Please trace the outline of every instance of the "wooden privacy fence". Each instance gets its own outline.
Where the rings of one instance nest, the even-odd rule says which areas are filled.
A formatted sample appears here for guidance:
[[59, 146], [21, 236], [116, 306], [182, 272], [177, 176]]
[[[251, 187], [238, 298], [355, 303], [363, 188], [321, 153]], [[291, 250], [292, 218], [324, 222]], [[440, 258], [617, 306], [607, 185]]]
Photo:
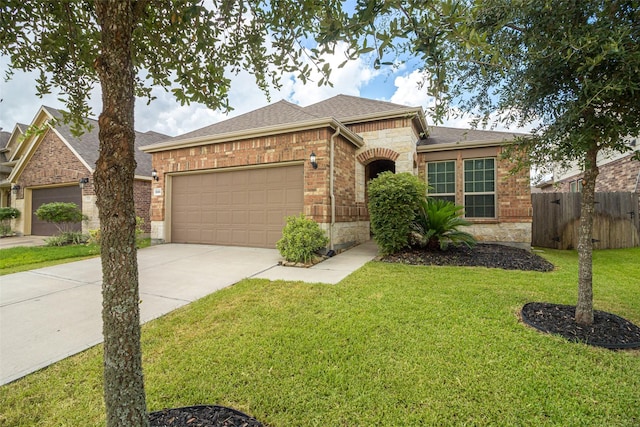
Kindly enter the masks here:
[[[532, 246], [560, 249], [577, 249], [579, 228], [581, 203], [581, 193], [534, 193], [532, 197], [533, 212], [532, 235]], [[594, 249], [601, 249], [622, 248], [640, 246], [640, 207], [638, 194], [626, 192], [595, 193], [594, 229], [593, 233]]]

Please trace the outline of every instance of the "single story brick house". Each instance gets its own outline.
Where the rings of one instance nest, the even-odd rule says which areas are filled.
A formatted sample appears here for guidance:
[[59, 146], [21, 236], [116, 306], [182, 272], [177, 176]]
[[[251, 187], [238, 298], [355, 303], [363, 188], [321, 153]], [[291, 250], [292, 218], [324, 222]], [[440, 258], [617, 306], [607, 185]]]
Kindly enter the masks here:
[[[51, 235], [58, 232], [54, 225], [38, 220], [33, 213], [41, 204], [52, 202], [75, 202], [90, 219], [86, 222], [76, 224], [74, 229], [86, 232], [90, 229], [99, 228], [99, 220], [92, 175], [99, 153], [98, 124], [96, 120], [87, 119], [93, 128], [79, 137], [72, 135], [69, 125], [52, 121], [62, 119], [62, 113], [54, 108], [42, 106], [30, 125], [16, 125], [2, 151], [4, 156], [2, 166], [8, 171], [8, 175], [0, 182], [3, 203], [15, 207], [21, 211], [21, 215], [13, 225], [14, 232], [25, 235]], [[138, 149], [144, 145], [167, 139], [167, 135], [151, 132], [144, 133], [136, 132], [136, 156], [137, 166], [134, 187], [136, 214], [144, 219], [148, 233], [150, 229], [151, 161], [151, 156]], [[27, 132], [29, 127], [43, 130], [40, 132]]]
[[481, 240], [486, 241], [529, 245], [531, 233], [531, 204], [528, 171], [509, 175], [510, 163], [500, 158], [503, 145], [513, 140], [514, 134], [427, 126], [423, 109], [351, 96], [340, 95], [306, 107], [282, 101], [171, 139], [142, 147], [143, 151], [151, 154], [158, 180], [153, 182], [151, 202], [151, 236], [158, 241], [266, 247], [273, 247], [280, 237], [285, 217], [302, 213], [319, 223], [330, 239], [332, 250], [369, 240], [370, 232], [367, 205], [367, 182], [383, 171], [408, 172], [424, 178], [433, 188], [432, 195], [447, 198], [465, 206], [467, 219], [473, 223], [472, 232]]

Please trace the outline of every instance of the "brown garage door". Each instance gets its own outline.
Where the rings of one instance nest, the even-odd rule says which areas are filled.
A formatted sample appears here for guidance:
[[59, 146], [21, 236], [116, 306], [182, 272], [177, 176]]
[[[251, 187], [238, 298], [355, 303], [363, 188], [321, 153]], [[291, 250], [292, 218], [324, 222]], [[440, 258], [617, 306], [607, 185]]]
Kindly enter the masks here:
[[282, 167], [254, 169], [179, 176], [174, 177], [172, 183], [171, 228], [171, 241], [179, 243], [196, 243], [274, 248], [276, 241], [280, 239], [286, 216], [299, 214], [303, 209], [303, 165]]
[[[47, 236], [57, 234], [58, 230], [54, 224], [39, 220], [34, 213], [42, 204], [57, 202], [74, 203], [82, 209], [82, 197], [81, 190], [77, 184], [72, 186], [41, 189], [32, 190], [32, 212], [31, 235]], [[82, 223], [70, 224], [69, 230], [73, 231], [81, 231], [82, 227]]]

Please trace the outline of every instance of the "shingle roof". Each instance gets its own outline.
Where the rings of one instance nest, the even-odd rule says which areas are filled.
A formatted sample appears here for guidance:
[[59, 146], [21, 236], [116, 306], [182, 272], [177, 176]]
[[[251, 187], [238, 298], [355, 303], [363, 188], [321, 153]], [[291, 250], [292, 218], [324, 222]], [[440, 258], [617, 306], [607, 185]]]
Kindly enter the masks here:
[[320, 102], [304, 107], [305, 111], [320, 117], [333, 117], [341, 121], [356, 117], [401, 110], [415, 110], [415, 107], [409, 107], [384, 101], [380, 101], [341, 94]]
[[11, 133], [3, 131], [0, 131], [0, 149], [5, 149], [10, 138], [11, 134]]
[[300, 106], [282, 100], [275, 103], [241, 115], [179, 136], [174, 138], [179, 140], [227, 133], [260, 128], [270, 126], [282, 125], [313, 120], [320, 117], [308, 112]]
[[[215, 136], [228, 133], [235, 133], [257, 129], [327, 118], [333, 118], [345, 124], [389, 113], [415, 113], [421, 107], [409, 107], [404, 105], [341, 94], [320, 102], [304, 107], [299, 106], [283, 100], [244, 114], [170, 139], [176, 141], [200, 137]], [[469, 130], [446, 127], [433, 126], [428, 128], [428, 137], [419, 141], [418, 145], [428, 145], [464, 142], [490, 142], [511, 141], [513, 137], [522, 134], [480, 130]]]
[[473, 129], [464, 129], [435, 126], [430, 126], [427, 138], [418, 141], [418, 146], [453, 143], [476, 142], [486, 141], [487, 142], [511, 141], [516, 136], [521, 136], [524, 134], [509, 132], [490, 131]]
[[[99, 156], [99, 132], [98, 121], [91, 119], [86, 119], [92, 129], [87, 131], [79, 137], [73, 135], [70, 128], [70, 124], [66, 124], [61, 121], [55, 125], [55, 129], [72, 147], [85, 162], [93, 168]], [[150, 176], [152, 168], [151, 155], [142, 152], [139, 148], [140, 147], [165, 140], [171, 137], [166, 135], [151, 131], [144, 133], [135, 131], [135, 159], [137, 163], [135, 174], [143, 176]], [[51, 114], [55, 119], [62, 119], [62, 112], [54, 108], [43, 106], [43, 108]]]

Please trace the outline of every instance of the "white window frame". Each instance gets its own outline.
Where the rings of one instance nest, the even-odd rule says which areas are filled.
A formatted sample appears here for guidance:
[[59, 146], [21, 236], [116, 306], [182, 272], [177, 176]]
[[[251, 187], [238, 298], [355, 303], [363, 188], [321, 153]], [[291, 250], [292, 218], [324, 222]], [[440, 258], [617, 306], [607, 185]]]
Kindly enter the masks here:
[[438, 193], [434, 191], [433, 192], [428, 190], [428, 195], [431, 197], [453, 197], [455, 203], [456, 196], [457, 182], [457, 162], [454, 160], [444, 160], [440, 161], [435, 161], [427, 162], [425, 168], [426, 166], [426, 173], [427, 185], [431, 185], [429, 182], [429, 164], [448, 163], [452, 163], [454, 167], [453, 169], [454, 177], [453, 183], [454, 187], [454, 191], [451, 193]]
[[[480, 158], [473, 158], [463, 159], [462, 172], [462, 177], [463, 185], [462, 183], [463, 195], [463, 204], [465, 207], [465, 217], [475, 219], [496, 219], [498, 215], [497, 179], [497, 173], [498, 163], [496, 157], [484, 157]], [[493, 160], [494, 167], [493, 170], [493, 181], [494, 187], [493, 191], [475, 192], [466, 192], [466, 169], [465, 165], [467, 161], [475, 161], [477, 160]], [[492, 195], [494, 202], [494, 216], [490, 217], [480, 217], [468, 216], [466, 212], [466, 196]]]

